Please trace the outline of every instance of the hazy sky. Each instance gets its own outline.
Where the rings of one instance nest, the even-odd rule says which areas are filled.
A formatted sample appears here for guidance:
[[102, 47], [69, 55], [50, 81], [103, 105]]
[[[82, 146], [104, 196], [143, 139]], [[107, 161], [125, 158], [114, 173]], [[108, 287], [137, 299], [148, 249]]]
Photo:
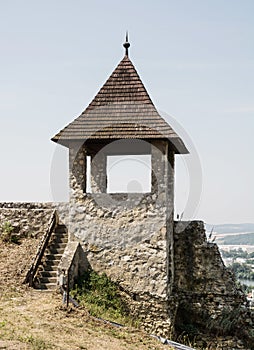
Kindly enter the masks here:
[[[245, 222], [254, 222], [254, 24], [254, 0], [200, 0], [114, 1], [48, 0], [40, 1], [0, 0], [0, 94], [1, 98], [0, 111], [1, 126], [0, 131], [1, 166], [0, 201], [52, 201], [50, 178], [52, 171], [52, 161], [57, 155], [66, 166], [66, 150], [50, 141], [52, 136], [82, 112], [122, 58], [124, 53], [122, 45], [127, 28], [131, 44], [130, 56], [157, 108], [175, 118], [199, 155], [202, 171], [202, 195], [199, 208], [194, 217], [210, 223]], [[188, 185], [188, 169], [183, 159], [189, 156], [184, 156], [177, 163], [176, 175], [177, 179], [176, 204], [178, 213], [184, 212], [184, 202], [188, 196], [188, 188], [201, 181], [201, 174], [194, 175]], [[67, 172], [61, 170], [64, 178]]]

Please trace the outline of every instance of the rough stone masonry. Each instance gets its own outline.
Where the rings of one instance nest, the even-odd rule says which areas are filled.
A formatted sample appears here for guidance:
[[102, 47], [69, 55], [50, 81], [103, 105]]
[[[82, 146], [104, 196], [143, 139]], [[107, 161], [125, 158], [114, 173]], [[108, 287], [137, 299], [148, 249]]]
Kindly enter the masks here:
[[[171, 337], [189, 323], [204, 329], [209, 321], [219, 319], [225, 310], [229, 312], [241, 308], [244, 313], [245, 320], [244, 327], [252, 329], [253, 321], [248, 314], [245, 296], [237, 286], [233, 277], [224, 265], [216, 244], [207, 242], [203, 222], [199, 221], [187, 222], [175, 222], [172, 237], [168, 237], [166, 220], [162, 221], [161, 208], [154, 194], [132, 195], [128, 199], [134, 203], [131, 207], [117, 209], [117, 201], [123, 201], [125, 196], [120, 194], [110, 195], [114, 200], [109, 207], [105, 208], [102, 204], [106, 196], [86, 194], [75, 208], [66, 203], [0, 203], [0, 217], [1, 223], [8, 222], [17, 227], [23, 232], [32, 232], [36, 235], [46, 230], [48, 222], [53, 211], [58, 209], [60, 220], [66, 224], [69, 230], [69, 245], [66, 249], [65, 256], [70, 252], [74, 242], [80, 242], [85, 254], [79, 254], [80, 258], [85, 257], [90, 267], [100, 273], [105, 272], [113, 281], [117, 282], [128, 297], [127, 300], [133, 316], [140, 319], [145, 331], [166, 337]], [[167, 257], [170, 248], [171, 260]], [[76, 275], [71, 277], [71, 281], [75, 280]]]

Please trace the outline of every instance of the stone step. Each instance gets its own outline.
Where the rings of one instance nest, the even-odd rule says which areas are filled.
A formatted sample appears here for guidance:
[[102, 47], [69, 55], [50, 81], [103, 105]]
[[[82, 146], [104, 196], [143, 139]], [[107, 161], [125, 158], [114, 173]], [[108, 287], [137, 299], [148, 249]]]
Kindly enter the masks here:
[[55, 271], [57, 271], [60, 261], [58, 260], [54, 261], [56, 260], [51, 260], [49, 261], [45, 261], [43, 265], [43, 269], [40, 271], [45, 270], [45, 267], [48, 267], [48, 271], [52, 270], [53, 267]]
[[49, 244], [47, 248], [48, 250], [53, 249], [65, 249], [65, 248], [67, 244], [68, 243], [62, 242], [53, 242], [55, 243], [51, 243], [50, 246]]
[[59, 233], [55, 232], [52, 236], [51, 240], [52, 239], [53, 240], [57, 238], [61, 238], [68, 237], [68, 233], [67, 232], [63, 233]]
[[58, 266], [60, 262], [60, 259], [56, 259], [58, 260], [44, 260], [42, 263], [43, 268], [45, 268], [46, 265], [47, 267], [57, 269]]
[[51, 289], [42, 289], [38, 287], [35, 287], [34, 290], [36, 292], [41, 293], [39, 292], [46, 293], [50, 293], [51, 291], [51, 293], [57, 288]]
[[66, 243], [56, 242], [52, 242], [49, 246], [49, 248], [60, 248], [65, 249], [66, 245]]
[[46, 255], [47, 254], [53, 255], [51, 254], [58, 255], [62, 255], [65, 249], [65, 248], [49, 247], [48, 247], [46, 251]]
[[56, 272], [57, 272], [58, 268], [58, 265], [57, 264], [51, 265], [53, 264], [48, 264], [43, 266], [43, 269], [46, 273], [46, 271], [51, 272], [49, 271]]
[[58, 244], [65, 244], [65, 246], [68, 242], [68, 238], [67, 236], [65, 237], [58, 237], [54, 239], [50, 245], [53, 244], [51, 245]]
[[41, 277], [52, 277], [56, 278], [57, 276], [57, 270], [53, 271], [45, 270], [43, 271], [41, 271], [40, 274]]
[[65, 225], [58, 225], [46, 250], [44, 256], [44, 258], [38, 272], [38, 279], [39, 283], [38, 284], [37, 289], [44, 291], [49, 291], [53, 290], [57, 288], [57, 273], [58, 267], [66, 246], [68, 242], [68, 233], [67, 229]]
[[57, 235], [67, 235], [68, 233], [68, 229], [66, 228], [64, 229], [55, 229], [54, 234]]
[[39, 282], [40, 286], [42, 284], [49, 283], [49, 284], [51, 283], [56, 285], [57, 280], [56, 276], [52, 277], [38, 277]]
[[56, 229], [53, 233], [53, 236], [64, 236], [68, 235], [68, 231], [66, 230], [60, 230]]
[[45, 257], [45, 261], [58, 260], [59, 262], [62, 256], [62, 254], [52, 254], [52, 253], [50, 254], [46, 253]]
[[56, 283], [41, 283], [39, 287], [36, 288], [43, 291], [51, 291], [56, 289], [57, 287]]
[[42, 270], [41, 268], [40, 272], [44, 270], [47, 271], [57, 271], [58, 269], [58, 268], [60, 261], [57, 261], [51, 260], [49, 261], [44, 261], [42, 266]]
[[55, 232], [56, 234], [61, 233], [65, 233], [65, 235], [68, 231], [66, 227], [67, 226], [62, 225], [58, 225], [56, 229], [55, 228]]

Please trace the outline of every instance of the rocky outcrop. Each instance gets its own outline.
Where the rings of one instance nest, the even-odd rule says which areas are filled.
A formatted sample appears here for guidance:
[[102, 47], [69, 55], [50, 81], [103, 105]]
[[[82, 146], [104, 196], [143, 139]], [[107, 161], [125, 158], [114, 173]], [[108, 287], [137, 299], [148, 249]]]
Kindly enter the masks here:
[[199, 221], [194, 221], [189, 223], [183, 222], [175, 223], [174, 234], [174, 279], [173, 284], [172, 297], [177, 305], [175, 323], [175, 328], [178, 335], [184, 332], [194, 335], [201, 333], [210, 334], [221, 336], [229, 336], [229, 338], [223, 338], [224, 345], [223, 349], [232, 349], [232, 347], [228, 347], [224, 344], [232, 344], [232, 336], [237, 336], [238, 339], [234, 345], [234, 349], [242, 349], [247, 347], [252, 349], [254, 345], [253, 330], [254, 321], [253, 316], [247, 306], [247, 301], [244, 294], [237, 284], [234, 277], [224, 264], [217, 245], [207, 241], [203, 222]]

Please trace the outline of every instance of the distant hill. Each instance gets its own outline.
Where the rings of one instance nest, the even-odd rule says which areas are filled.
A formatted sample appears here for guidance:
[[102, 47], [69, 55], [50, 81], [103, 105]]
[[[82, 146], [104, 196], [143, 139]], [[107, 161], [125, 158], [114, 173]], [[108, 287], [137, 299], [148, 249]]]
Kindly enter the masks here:
[[254, 231], [253, 233], [241, 234], [230, 235], [226, 235], [222, 237], [218, 237], [216, 240], [216, 243], [220, 245], [254, 245]]
[[206, 231], [208, 236], [212, 231], [212, 237], [216, 237], [215, 242], [219, 245], [235, 245], [233, 246], [249, 245], [254, 246], [254, 223], [244, 223], [242, 224], [226, 224], [216, 225], [206, 224]]
[[253, 233], [254, 231], [254, 223], [245, 223], [241, 224], [222, 224], [218, 225], [206, 224], [206, 230], [209, 234], [213, 228], [213, 232], [220, 234], [224, 234], [239, 233], [239, 234], [244, 233]]

